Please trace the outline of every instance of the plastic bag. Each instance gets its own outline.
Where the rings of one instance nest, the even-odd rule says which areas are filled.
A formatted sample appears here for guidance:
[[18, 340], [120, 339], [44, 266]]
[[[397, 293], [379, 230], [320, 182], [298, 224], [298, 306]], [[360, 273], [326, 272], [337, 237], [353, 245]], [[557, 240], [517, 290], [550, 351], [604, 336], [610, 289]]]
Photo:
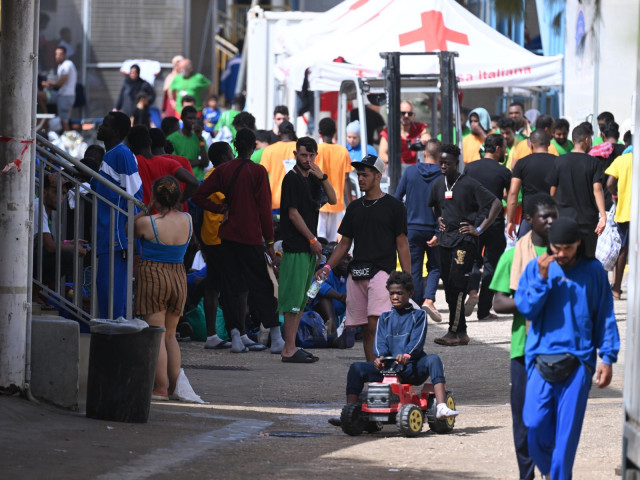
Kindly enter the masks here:
[[197, 395], [191, 386], [184, 372], [184, 369], [181, 368], [174, 393], [170, 395], [170, 399], [189, 403], [196, 403], [203, 404], [205, 403], [198, 394]]
[[607, 216], [606, 228], [598, 239], [595, 256], [602, 264], [605, 270], [610, 271], [615, 267], [622, 244], [621, 238], [618, 229], [617, 225], [613, 220], [615, 215], [616, 207], [614, 203]]
[[94, 333], [110, 335], [137, 333], [150, 326], [144, 321], [137, 318], [130, 320], [125, 319], [121, 316], [116, 319], [92, 319], [90, 322], [90, 332]]

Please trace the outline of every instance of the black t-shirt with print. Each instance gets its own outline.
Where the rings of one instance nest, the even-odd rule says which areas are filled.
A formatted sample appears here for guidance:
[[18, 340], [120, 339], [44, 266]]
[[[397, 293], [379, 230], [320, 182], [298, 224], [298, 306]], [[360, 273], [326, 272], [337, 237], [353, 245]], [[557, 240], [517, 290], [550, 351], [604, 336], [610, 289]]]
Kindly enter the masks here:
[[405, 205], [391, 195], [387, 194], [376, 200], [366, 200], [362, 198], [352, 202], [348, 205], [338, 233], [353, 240], [354, 244], [353, 257], [353, 262], [370, 262], [380, 269], [388, 273], [396, 270], [396, 238], [402, 234], [407, 234], [407, 215]]
[[446, 187], [445, 183], [446, 177], [442, 176], [433, 183], [427, 206], [435, 208], [436, 217], [442, 217], [446, 227], [445, 231], [439, 233], [438, 243], [441, 246], [451, 248], [463, 241], [476, 242], [476, 237], [472, 235], [464, 235], [459, 232], [461, 222], [466, 222], [475, 227], [480, 211], [490, 208], [491, 204], [496, 197], [476, 180], [465, 174], [461, 174], [451, 188], [453, 194], [451, 199], [445, 198]]

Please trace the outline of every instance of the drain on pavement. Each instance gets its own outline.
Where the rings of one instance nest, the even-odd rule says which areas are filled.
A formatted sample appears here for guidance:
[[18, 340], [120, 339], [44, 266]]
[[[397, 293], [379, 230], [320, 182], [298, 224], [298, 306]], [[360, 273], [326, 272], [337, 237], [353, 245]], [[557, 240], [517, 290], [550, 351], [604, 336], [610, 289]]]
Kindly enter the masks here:
[[182, 367], [185, 369], [213, 370], [222, 370], [245, 371], [249, 371], [250, 369], [245, 367], [239, 366], [224, 366], [202, 365], [183, 365]]

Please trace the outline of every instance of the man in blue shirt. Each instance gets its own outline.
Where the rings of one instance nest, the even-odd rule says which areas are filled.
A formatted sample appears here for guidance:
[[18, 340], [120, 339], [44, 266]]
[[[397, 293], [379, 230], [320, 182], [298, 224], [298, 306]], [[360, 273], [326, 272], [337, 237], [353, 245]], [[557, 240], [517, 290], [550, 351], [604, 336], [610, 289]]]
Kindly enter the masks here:
[[[530, 323], [525, 348], [525, 361], [527, 372], [527, 380], [523, 419], [528, 429], [529, 453], [543, 475], [550, 475], [555, 480], [570, 479], [594, 371], [596, 375], [596, 385], [602, 389], [611, 383], [612, 373], [611, 363], [616, 362], [620, 344], [613, 306], [613, 298], [606, 273], [599, 261], [585, 257], [577, 223], [572, 218], [562, 217], [554, 222], [549, 231], [550, 252], [530, 261], [521, 276], [515, 296], [516, 307]], [[602, 360], [596, 370], [597, 352]]]
[[[126, 231], [127, 215], [115, 208], [114, 237], [111, 236], [111, 207], [115, 205], [126, 212], [128, 201], [100, 182], [95, 182], [94, 190], [108, 202], [98, 200], [97, 237], [97, 248], [98, 266], [96, 282], [100, 314], [100, 318], [109, 318], [109, 287], [113, 287], [113, 319], [126, 315], [127, 295], [127, 255], [136, 253], [128, 251], [128, 247]], [[97, 138], [104, 142], [106, 151], [99, 172], [102, 176], [142, 202], [142, 184], [135, 155], [122, 142], [129, 132], [131, 125], [129, 117], [121, 112], [109, 112], [105, 117], [97, 132]], [[110, 259], [109, 250], [111, 241], [114, 246], [114, 256], [113, 260], [114, 274], [112, 282], [110, 280]]]

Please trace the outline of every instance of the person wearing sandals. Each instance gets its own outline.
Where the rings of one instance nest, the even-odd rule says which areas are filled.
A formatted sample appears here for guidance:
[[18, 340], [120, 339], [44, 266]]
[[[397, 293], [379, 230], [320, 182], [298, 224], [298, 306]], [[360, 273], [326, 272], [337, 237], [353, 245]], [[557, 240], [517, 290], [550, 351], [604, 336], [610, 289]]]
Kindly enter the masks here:
[[[282, 183], [281, 206], [281, 232], [283, 240], [283, 254], [280, 266], [278, 310], [284, 314], [285, 343], [281, 353], [282, 361], [292, 363], [313, 363], [319, 358], [295, 347], [295, 341], [300, 319], [308, 300], [306, 293], [311, 284], [318, 260], [322, 253], [322, 246], [316, 237], [320, 209], [324, 199], [333, 206], [337, 201], [336, 194], [327, 177], [315, 163], [318, 150], [317, 142], [309, 137], [303, 137], [297, 140], [294, 155], [297, 164], [285, 176]], [[327, 198], [321, 198], [323, 190]]]
[[149, 211], [158, 210], [157, 214], [149, 216], [141, 212], [135, 217], [134, 232], [135, 238], [141, 238], [142, 254], [136, 277], [136, 283], [134, 313], [141, 316], [151, 326], [163, 327], [167, 330], [162, 337], [156, 371], [153, 398], [157, 400], [166, 400], [174, 392], [180, 372], [181, 357], [180, 350], [176, 337], [176, 327], [184, 308], [187, 292], [186, 273], [183, 260], [192, 232], [192, 222], [189, 213], [179, 211], [181, 191], [178, 181], [173, 176], [166, 176], [155, 181], [149, 206]]

